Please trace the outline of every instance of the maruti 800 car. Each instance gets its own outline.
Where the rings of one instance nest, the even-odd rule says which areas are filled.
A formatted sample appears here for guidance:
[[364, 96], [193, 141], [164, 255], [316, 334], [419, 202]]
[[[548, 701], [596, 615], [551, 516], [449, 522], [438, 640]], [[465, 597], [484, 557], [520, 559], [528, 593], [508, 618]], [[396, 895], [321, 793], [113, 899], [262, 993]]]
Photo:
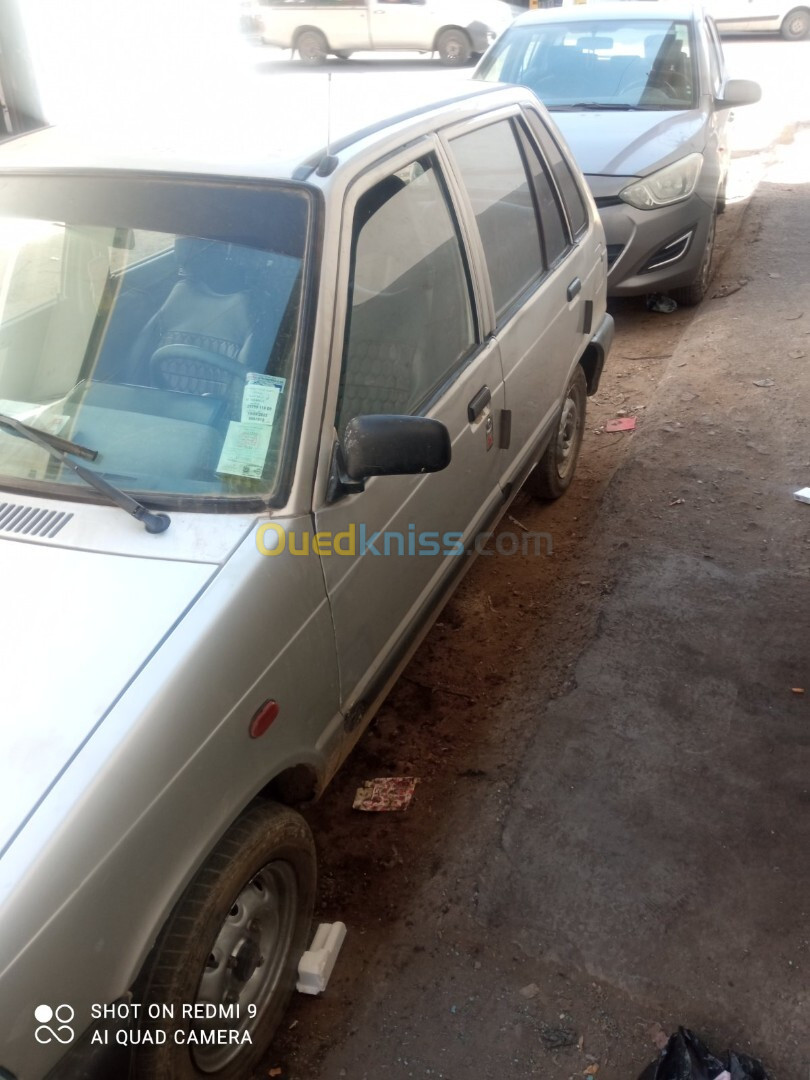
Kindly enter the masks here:
[[526, 89], [469, 84], [441, 102], [426, 101], [393, 118], [373, 99], [362, 121], [334, 113], [327, 147], [322, 119], [292, 100], [248, 127], [196, 136], [192, 130], [86, 139], [51, 128], [0, 146], [0, 653], [3, 699], [0, 721], [0, 1078], [19, 1080], [74, 1077], [245, 1078], [260, 1060], [285, 1009], [310, 932], [316, 881], [314, 838], [296, 806], [318, 797], [358, 737], [490, 530], [524, 481], [543, 499], [561, 496], [573, 478], [589, 393], [595, 391], [611, 341], [604, 235], [592, 199], [538, 100]]

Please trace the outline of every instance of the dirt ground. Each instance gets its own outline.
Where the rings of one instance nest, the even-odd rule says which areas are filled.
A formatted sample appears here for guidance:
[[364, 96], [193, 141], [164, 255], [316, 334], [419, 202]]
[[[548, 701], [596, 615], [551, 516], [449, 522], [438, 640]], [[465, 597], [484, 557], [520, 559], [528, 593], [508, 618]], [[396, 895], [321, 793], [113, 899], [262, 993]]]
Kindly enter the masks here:
[[[296, 998], [262, 1072], [292, 1080], [434, 1077], [634, 1080], [655, 1054], [655, 1031], [691, 1026], [718, 1052], [730, 1045], [763, 1058], [773, 1080], [808, 1076], [808, 771], [810, 507], [792, 501], [791, 491], [810, 482], [806, 413], [810, 400], [810, 284], [808, 186], [798, 183], [796, 163], [809, 140], [778, 148], [752, 202], [726, 212], [712, 297], [696, 311], [650, 314], [639, 300], [612, 304], [618, 334], [598, 396], [590, 402], [585, 443], [574, 487], [554, 506], [519, 496], [500, 527], [521, 536], [527, 528], [551, 534], [552, 553], [480, 557], [322, 802], [307, 813], [319, 841], [319, 921], [344, 920], [350, 931], [326, 995]], [[363, 814], [350, 809], [355, 788], [369, 777], [419, 776], [413, 805], [403, 814]], [[634, 434], [605, 432], [605, 421], [624, 414], [638, 418]]]

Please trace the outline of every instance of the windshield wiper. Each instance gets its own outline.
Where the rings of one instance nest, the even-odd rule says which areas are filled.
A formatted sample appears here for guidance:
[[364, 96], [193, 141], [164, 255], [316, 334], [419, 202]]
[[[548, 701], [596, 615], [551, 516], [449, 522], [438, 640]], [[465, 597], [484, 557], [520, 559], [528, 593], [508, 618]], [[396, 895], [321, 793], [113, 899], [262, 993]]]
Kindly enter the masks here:
[[24, 437], [37, 436], [40, 443], [44, 441], [48, 444], [48, 448], [54, 448], [61, 451], [72, 453], [80, 457], [93, 461], [98, 457], [98, 451], [90, 449], [79, 444], [65, 440], [48, 432], [40, 430], [13, 417], [0, 413], [0, 425], [8, 428]]
[[172, 521], [165, 513], [153, 513], [136, 500], [101, 477], [67, 456], [71, 453], [89, 460], [96, 460], [99, 452], [35, 428], [12, 417], [0, 413], [0, 425], [39, 446], [52, 456], [74, 471], [86, 483], [104, 495], [144, 525], [147, 532], [160, 533], [166, 530]]
[[579, 103], [552, 105], [547, 106], [550, 111], [583, 110], [610, 110], [631, 111], [643, 108], [642, 106], [624, 103], [577, 102]]

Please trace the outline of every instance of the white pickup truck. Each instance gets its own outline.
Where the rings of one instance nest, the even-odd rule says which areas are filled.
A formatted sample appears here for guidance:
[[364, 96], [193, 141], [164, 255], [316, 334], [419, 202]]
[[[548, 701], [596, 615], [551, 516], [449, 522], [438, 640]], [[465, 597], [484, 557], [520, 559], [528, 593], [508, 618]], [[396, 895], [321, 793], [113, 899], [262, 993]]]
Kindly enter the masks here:
[[254, 9], [257, 32], [263, 43], [297, 51], [302, 61], [312, 65], [323, 63], [329, 53], [346, 60], [352, 52], [372, 50], [413, 50], [438, 54], [442, 64], [463, 65], [473, 57], [480, 56], [512, 19], [512, 10], [501, 0], [260, 0]]

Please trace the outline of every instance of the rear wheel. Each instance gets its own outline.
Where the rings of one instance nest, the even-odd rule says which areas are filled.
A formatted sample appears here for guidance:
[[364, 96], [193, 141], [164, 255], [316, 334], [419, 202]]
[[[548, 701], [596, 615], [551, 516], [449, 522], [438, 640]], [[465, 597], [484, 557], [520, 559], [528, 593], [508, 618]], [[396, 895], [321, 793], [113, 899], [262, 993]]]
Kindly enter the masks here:
[[711, 218], [705, 247], [699, 270], [695, 279], [690, 285], [669, 289], [668, 293], [680, 306], [694, 306], [700, 303], [706, 295], [711, 280], [714, 256], [717, 216], [716, 211]]
[[800, 40], [808, 36], [810, 32], [810, 12], [806, 9], [796, 8], [789, 12], [784, 19], [780, 28], [780, 32], [783, 38], [787, 40]]
[[567, 491], [573, 479], [583, 437], [587, 400], [587, 382], [582, 367], [578, 365], [566, 391], [553, 437], [538, 465], [530, 475], [527, 482], [527, 490], [537, 498], [548, 500], [557, 499]]
[[441, 63], [446, 66], [462, 66], [468, 63], [472, 54], [472, 47], [469, 37], [462, 29], [450, 28], [441, 32], [436, 41], [436, 50], [439, 54]]
[[296, 40], [296, 48], [302, 62], [312, 66], [323, 64], [326, 60], [328, 52], [328, 43], [324, 35], [319, 30], [306, 30], [301, 32]]
[[[315, 895], [315, 852], [311, 831], [296, 812], [273, 804], [255, 803], [233, 824], [179, 901], [161, 933], [142, 979], [141, 998], [144, 1008], [174, 1019], [153, 1021], [155, 1032], [172, 1027], [164, 1044], [142, 1041], [135, 1052], [133, 1080], [239, 1080], [250, 1075], [264, 1054], [283, 1015], [295, 985], [298, 962], [307, 947]], [[178, 1017], [178, 1003], [205, 1008], [213, 1017], [190, 1020]]]

